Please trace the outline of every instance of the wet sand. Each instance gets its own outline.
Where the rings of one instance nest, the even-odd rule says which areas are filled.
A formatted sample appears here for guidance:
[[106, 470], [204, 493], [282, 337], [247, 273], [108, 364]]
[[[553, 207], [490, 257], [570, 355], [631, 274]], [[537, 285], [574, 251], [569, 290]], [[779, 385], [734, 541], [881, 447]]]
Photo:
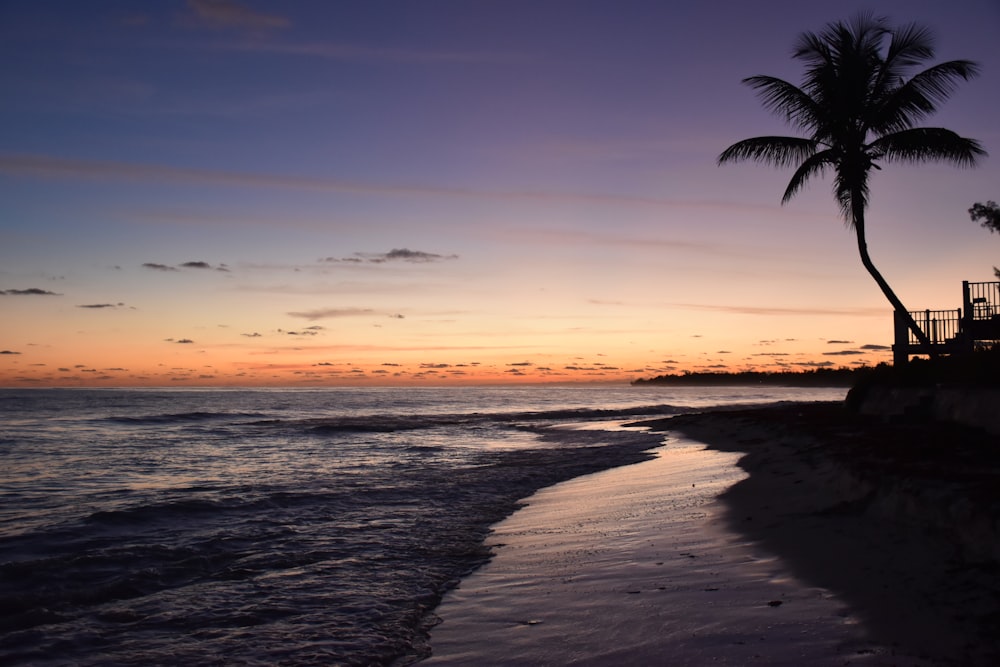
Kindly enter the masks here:
[[[819, 404], [688, 416], [646, 423], [647, 428], [670, 430], [656, 460], [573, 479], [530, 497], [528, 506], [497, 526], [491, 540], [498, 555], [449, 594], [436, 612], [444, 620], [431, 634], [432, 657], [421, 664], [646, 665], [650, 664], [881, 665], [996, 664], [1000, 592], [995, 561], [974, 554], [944, 531], [874, 510], [871, 478], [890, 480], [901, 472], [891, 448], [872, 453], [872, 444], [891, 437], [877, 426], [844, 419], [839, 405]], [[925, 441], [910, 462], [921, 468], [931, 446]], [[903, 479], [930, 487], [933, 479], [916, 477], [904, 467]], [[990, 483], [989, 475], [961, 488]], [[894, 433], [913, 442], [920, 435]]]

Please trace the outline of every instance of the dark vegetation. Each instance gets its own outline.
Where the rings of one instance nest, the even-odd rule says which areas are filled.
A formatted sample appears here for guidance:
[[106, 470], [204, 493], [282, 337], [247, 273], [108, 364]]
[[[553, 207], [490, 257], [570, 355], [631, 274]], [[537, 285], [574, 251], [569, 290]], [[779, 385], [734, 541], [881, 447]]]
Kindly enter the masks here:
[[880, 364], [873, 368], [868, 368], [859, 373], [846, 398], [845, 405], [852, 410], [859, 410], [872, 387], [898, 387], [931, 389], [945, 387], [983, 388], [990, 387], [1000, 387], [1000, 345], [995, 344], [989, 348], [982, 349], [967, 355], [954, 355], [929, 359], [915, 359], [904, 365], [895, 366]]
[[631, 383], [637, 386], [650, 385], [699, 386], [733, 386], [762, 385], [804, 387], [851, 387], [868, 367], [858, 369], [842, 368], [822, 368], [805, 371], [784, 371], [774, 372], [752, 371], [730, 372], [686, 372], [679, 374], [666, 374], [647, 379], [637, 379]]
[[[968, 210], [971, 219], [975, 222], [980, 222], [982, 227], [992, 232], [1000, 233], [1000, 207], [993, 200], [988, 200], [985, 204], [977, 202]], [[1000, 280], [1000, 268], [994, 267], [994, 274]]]
[[903, 365], [895, 366], [884, 364], [863, 369], [858, 374], [855, 387], [874, 384], [913, 387], [964, 386], [985, 387], [1000, 387], [1000, 345], [995, 344], [991, 347], [966, 355], [953, 355], [931, 359], [916, 358]]
[[631, 383], [636, 386], [653, 385], [688, 386], [732, 386], [763, 385], [801, 387], [849, 387], [860, 390], [875, 385], [915, 387], [960, 386], [985, 387], [1000, 387], [1000, 343], [967, 355], [952, 355], [933, 359], [915, 358], [905, 365], [895, 366], [883, 363], [855, 368], [823, 368], [801, 371], [684, 372], [637, 379]]

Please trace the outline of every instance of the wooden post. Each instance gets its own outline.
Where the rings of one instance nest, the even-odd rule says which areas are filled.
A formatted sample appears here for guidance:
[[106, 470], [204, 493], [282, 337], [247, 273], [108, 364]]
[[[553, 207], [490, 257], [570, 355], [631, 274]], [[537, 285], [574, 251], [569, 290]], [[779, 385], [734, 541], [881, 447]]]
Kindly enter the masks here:
[[898, 312], [894, 311], [894, 343], [892, 347], [893, 351], [893, 366], [905, 366], [908, 362], [909, 356], [908, 352], [909, 344], [909, 329], [906, 321]]
[[972, 304], [969, 281], [962, 281], [963, 293], [963, 307], [966, 319], [974, 317], [972, 309]]

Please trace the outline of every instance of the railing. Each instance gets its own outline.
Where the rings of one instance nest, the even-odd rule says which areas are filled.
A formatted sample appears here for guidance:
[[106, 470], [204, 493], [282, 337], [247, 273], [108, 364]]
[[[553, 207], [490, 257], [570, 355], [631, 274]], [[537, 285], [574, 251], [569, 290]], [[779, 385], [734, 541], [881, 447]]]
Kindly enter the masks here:
[[[951, 342], [957, 338], [961, 329], [961, 309], [955, 310], [930, 310], [910, 312], [910, 316], [927, 337], [932, 345], [941, 345]], [[922, 345], [912, 330], [907, 329], [908, 335], [908, 345], [915, 346]]]
[[970, 320], [989, 320], [1000, 314], [1000, 282], [970, 282], [964, 281], [963, 285], [965, 313]]
[[909, 313], [917, 327], [926, 335], [930, 345], [923, 344], [909, 328], [901, 313], [894, 313], [894, 364], [905, 364], [910, 354], [968, 354], [981, 345], [1000, 342], [1000, 281], [986, 282], [974, 282], [963, 281], [963, 308], [956, 310], [928, 310]]

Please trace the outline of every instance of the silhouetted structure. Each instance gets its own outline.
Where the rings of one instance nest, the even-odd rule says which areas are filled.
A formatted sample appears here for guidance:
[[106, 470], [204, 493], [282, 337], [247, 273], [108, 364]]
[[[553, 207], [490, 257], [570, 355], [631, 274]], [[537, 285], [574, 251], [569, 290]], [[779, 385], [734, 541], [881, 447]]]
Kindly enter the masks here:
[[975, 350], [978, 345], [1000, 342], [1000, 282], [975, 282], [963, 281], [963, 307], [955, 310], [930, 310], [910, 312], [910, 316], [927, 338], [927, 342], [921, 342], [909, 328], [908, 323], [898, 312], [894, 313], [895, 341], [893, 347], [895, 366], [907, 363], [910, 355], [923, 354], [968, 354]]

